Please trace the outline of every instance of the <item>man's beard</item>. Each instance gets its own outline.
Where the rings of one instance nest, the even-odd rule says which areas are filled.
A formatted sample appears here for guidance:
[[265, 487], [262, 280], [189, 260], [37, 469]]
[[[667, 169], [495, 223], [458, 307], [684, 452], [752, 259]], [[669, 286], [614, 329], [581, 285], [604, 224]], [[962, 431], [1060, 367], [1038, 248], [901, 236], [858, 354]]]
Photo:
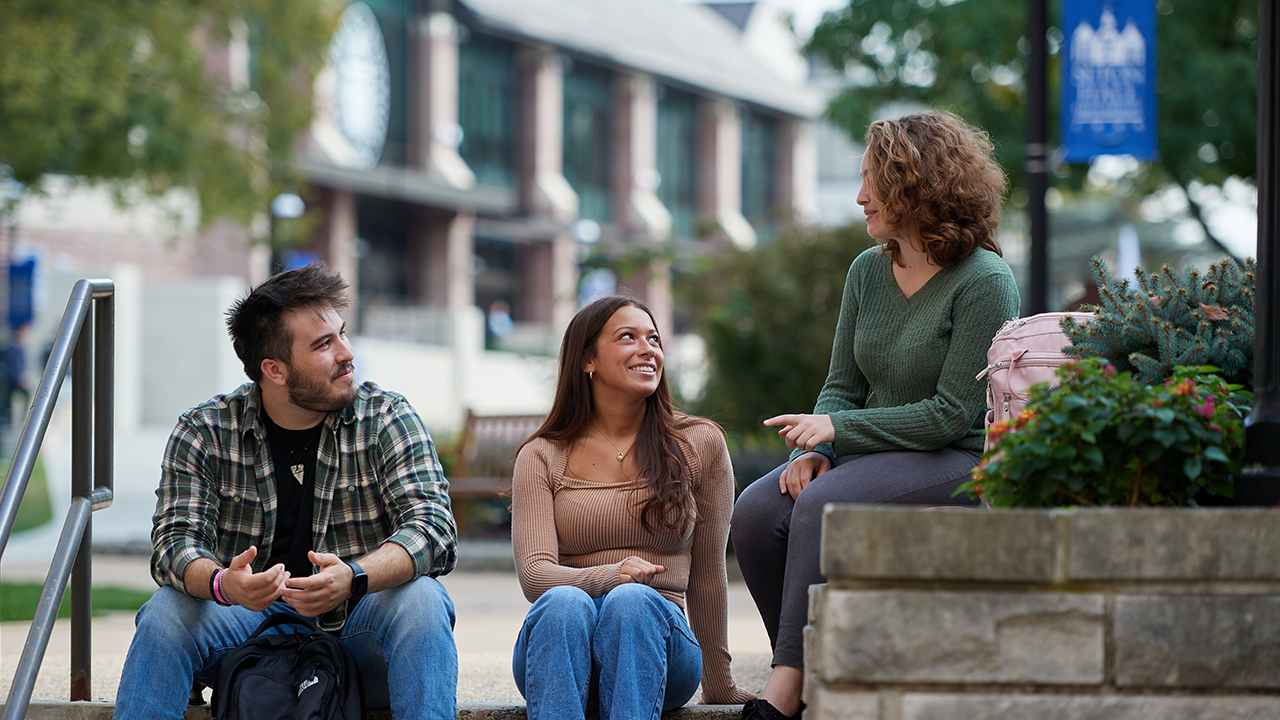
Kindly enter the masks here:
[[[286, 386], [291, 404], [309, 411], [326, 413], [340, 410], [350, 404], [357, 392], [354, 383], [347, 387], [345, 391], [333, 389], [328, 383], [314, 380], [299, 373], [290, 372]], [[338, 369], [334, 377], [344, 374], [354, 368], [350, 362]]]

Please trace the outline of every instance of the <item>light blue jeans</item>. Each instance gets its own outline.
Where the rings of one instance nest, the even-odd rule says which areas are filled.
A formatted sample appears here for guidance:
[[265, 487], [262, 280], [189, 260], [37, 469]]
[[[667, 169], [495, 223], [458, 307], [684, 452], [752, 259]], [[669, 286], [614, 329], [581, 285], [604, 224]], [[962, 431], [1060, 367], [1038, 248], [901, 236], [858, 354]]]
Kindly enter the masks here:
[[645, 584], [622, 584], [600, 598], [592, 598], [583, 590], [569, 586], [555, 587], [543, 594], [529, 611], [514, 649], [513, 676], [526, 701], [529, 720], [571, 720], [584, 717], [587, 709], [598, 703], [601, 720], [656, 720], [663, 711], [683, 706], [697, 690], [702, 674], [702, 653], [681, 609]]
[[[407, 584], [368, 595], [362, 599], [337, 635], [353, 651], [365, 685], [366, 707], [391, 708], [394, 718], [456, 720], [457, 652], [453, 636], [454, 607], [445, 589], [435, 578], [421, 577]], [[219, 658], [246, 639], [269, 614], [296, 611], [280, 600], [261, 613], [240, 606], [222, 607], [213, 602], [195, 599], [170, 587], [161, 587], [137, 613], [135, 634], [123, 668], [114, 714], [118, 720], [184, 717], [193, 678], [211, 686]]]

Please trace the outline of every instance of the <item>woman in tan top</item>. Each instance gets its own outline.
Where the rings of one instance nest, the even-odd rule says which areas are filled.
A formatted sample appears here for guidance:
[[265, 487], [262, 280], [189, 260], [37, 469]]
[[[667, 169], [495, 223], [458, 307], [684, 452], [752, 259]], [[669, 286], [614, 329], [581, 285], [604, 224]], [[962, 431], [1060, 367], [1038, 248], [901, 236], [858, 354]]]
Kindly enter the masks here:
[[658, 718], [662, 711], [686, 704], [702, 681], [704, 702], [740, 704], [753, 697], [733, 684], [727, 647], [727, 590], [725, 551], [735, 483], [724, 439], [714, 422], [675, 413], [663, 373], [663, 349], [650, 311], [636, 299], [611, 295], [579, 310], [566, 331], [560, 354], [560, 375], [553, 407], [544, 425], [522, 446], [516, 461], [512, 493], [514, 554], [522, 589], [533, 605], [517, 640], [512, 671], [528, 706], [528, 718], [581, 718], [598, 703], [601, 720]]

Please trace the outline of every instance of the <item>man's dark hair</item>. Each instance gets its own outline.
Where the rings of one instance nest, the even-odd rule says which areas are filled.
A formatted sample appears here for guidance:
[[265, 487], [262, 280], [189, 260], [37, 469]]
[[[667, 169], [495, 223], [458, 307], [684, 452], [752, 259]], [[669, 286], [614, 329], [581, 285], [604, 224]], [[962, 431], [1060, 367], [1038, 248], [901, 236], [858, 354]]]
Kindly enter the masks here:
[[275, 275], [251, 290], [247, 296], [233, 304], [227, 312], [227, 326], [236, 352], [248, 377], [256, 383], [262, 379], [261, 363], [265, 359], [270, 358], [287, 363], [291, 362], [292, 334], [283, 320], [284, 313], [302, 308], [343, 310], [350, 305], [346, 294], [347, 284], [338, 273], [331, 273], [319, 262]]

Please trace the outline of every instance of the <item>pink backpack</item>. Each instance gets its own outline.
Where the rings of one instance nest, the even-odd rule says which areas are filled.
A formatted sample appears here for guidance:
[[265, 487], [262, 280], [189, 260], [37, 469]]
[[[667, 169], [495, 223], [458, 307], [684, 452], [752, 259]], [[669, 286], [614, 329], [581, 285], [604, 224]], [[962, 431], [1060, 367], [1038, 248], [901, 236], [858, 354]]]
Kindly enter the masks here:
[[[996, 334], [988, 352], [988, 366], [975, 377], [988, 379], [986, 428], [997, 422], [1014, 419], [1026, 406], [1028, 389], [1037, 383], [1046, 382], [1056, 385], [1058, 381], [1054, 371], [1070, 358], [1060, 350], [1072, 343], [1060, 328], [1061, 318], [1069, 316], [1079, 323], [1090, 321], [1095, 315], [1085, 312], [1039, 314], [1023, 318], [1015, 318], [1006, 322]], [[984, 443], [984, 452], [990, 449], [988, 439]]]

